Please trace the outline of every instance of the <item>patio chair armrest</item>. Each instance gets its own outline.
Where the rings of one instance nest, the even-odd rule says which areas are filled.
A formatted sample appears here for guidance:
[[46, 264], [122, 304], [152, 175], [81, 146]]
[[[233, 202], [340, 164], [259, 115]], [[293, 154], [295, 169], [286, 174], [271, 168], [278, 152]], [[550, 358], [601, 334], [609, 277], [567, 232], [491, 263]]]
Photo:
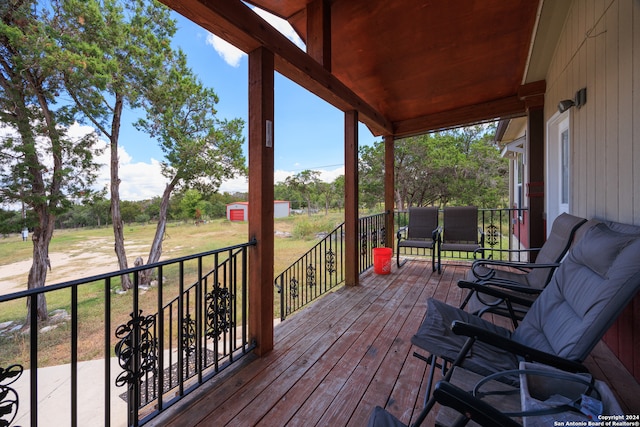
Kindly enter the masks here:
[[538, 362], [552, 366], [570, 372], [589, 372], [587, 368], [580, 363], [532, 348], [477, 326], [462, 321], [454, 320], [451, 326], [452, 331], [456, 334], [474, 338], [485, 343], [523, 357], [527, 361]]
[[[473, 262], [472, 267], [472, 274], [479, 280], [489, 280], [494, 277], [495, 273], [492, 267], [507, 267], [515, 269], [525, 273], [531, 270], [541, 268], [556, 268], [561, 265], [558, 263], [549, 263], [545, 264], [514, 261], [507, 261], [487, 259], [478, 259]], [[483, 273], [477, 270], [480, 267], [485, 267], [489, 269], [489, 273]]]
[[512, 249], [508, 249], [492, 248], [491, 250], [494, 252], [516, 253], [520, 253], [523, 252], [527, 253], [532, 252], [537, 252], [541, 250], [541, 248], [532, 248]]
[[404, 226], [404, 227], [399, 228], [397, 232], [397, 237], [398, 241], [405, 237], [408, 226]]
[[517, 422], [502, 413], [494, 407], [449, 382], [443, 381], [439, 381], [436, 385], [433, 394], [436, 401], [442, 405], [452, 408], [466, 417], [482, 425], [513, 427], [521, 426]]
[[546, 268], [555, 268], [560, 266], [560, 263], [535, 263], [516, 261], [509, 261], [489, 259], [478, 259], [473, 262], [473, 265], [484, 266], [488, 265], [497, 266], [502, 266], [523, 269]]
[[520, 298], [512, 292], [517, 292], [529, 295], [539, 295], [542, 291], [542, 289], [533, 288], [519, 285], [519, 284], [497, 281], [475, 282], [471, 282], [462, 280], [458, 282], [458, 287], [465, 289], [469, 289], [477, 292], [493, 296], [499, 298], [507, 298], [514, 302], [519, 304], [530, 305], [531, 303], [530, 299], [526, 298]]
[[438, 226], [437, 228], [433, 230], [432, 234], [432, 238], [434, 242], [439, 242], [442, 231], [442, 226]]

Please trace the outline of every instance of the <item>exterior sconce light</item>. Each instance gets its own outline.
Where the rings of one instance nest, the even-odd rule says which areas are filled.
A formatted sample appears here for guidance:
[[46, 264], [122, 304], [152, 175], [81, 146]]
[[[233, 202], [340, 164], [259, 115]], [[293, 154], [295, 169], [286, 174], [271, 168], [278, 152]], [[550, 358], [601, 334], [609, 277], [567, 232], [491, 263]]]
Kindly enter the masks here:
[[575, 105], [577, 108], [581, 108], [586, 102], [586, 88], [583, 88], [576, 92], [574, 100], [570, 99], [561, 100], [558, 105], [558, 112], [563, 113]]

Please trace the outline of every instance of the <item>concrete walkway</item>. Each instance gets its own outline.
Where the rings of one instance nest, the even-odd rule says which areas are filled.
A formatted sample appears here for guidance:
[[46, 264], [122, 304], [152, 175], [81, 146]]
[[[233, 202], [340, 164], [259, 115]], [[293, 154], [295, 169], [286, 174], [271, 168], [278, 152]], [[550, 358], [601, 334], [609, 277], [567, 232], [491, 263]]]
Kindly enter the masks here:
[[[71, 365], [67, 364], [38, 369], [38, 426], [71, 427]], [[103, 359], [78, 363], [78, 426], [104, 426], [105, 413], [104, 398], [104, 375], [105, 365]], [[127, 425], [127, 406], [125, 401], [118, 396], [126, 391], [124, 387], [115, 387], [115, 380], [122, 370], [119, 366], [116, 357], [109, 360], [111, 372], [110, 388], [111, 408], [111, 427], [123, 427]], [[10, 386], [15, 389], [19, 397], [19, 406], [18, 415], [12, 426], [30, 427], [30, 370], [25, 370], [20, 378]]]

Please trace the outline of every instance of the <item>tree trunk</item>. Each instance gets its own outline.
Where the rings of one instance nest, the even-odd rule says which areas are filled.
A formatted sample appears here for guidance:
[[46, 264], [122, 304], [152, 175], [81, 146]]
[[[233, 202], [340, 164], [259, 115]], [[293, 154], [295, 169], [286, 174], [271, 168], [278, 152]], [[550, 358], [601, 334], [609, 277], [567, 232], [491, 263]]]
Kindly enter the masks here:
[[[32, 235], [33, 249], [32, 265], [28, 277], [28, 289], [35, 289], [44, 287], [46, 282], [47, 270], [50, 266], [49, 262], [48, 249], [53, 233], [55, 225], [55, 215], [51, 213], [45, 195], [49, 192], [51, 199], [59, 194], [60, 185], [57, 172], [61, 170], [61, 161], [60, 146], [57, 140], [58, 136], [55, 128], [49, 125], [50, 135], [54, 157], [52, 182], [49, 188], [45, 185], [39, 160], [36, 154], [35, 145], [35, 139], [31, 130], [28, 117], [24, 116], [17, 123], [17, 127], [25, 145], [34, 148], [27, 151], [26, 158], [31, 179], [31, 185], [33, 194], [42, 196], [39, 201], [31, 205], [38, 219], [38, 223]], [[41, 294], [37, 296], [36, 308], [38, 321], [46, 321], [48, 317], [47, 305], [45, 294]], [[27, 301], [27, 315], [25, 326], [30, 324], [32, 311], [31, 297]], [[52, 123], [46, 103], [40, 103], [48, 123]], [[27, 111], [26, 105], [22, 104], [19, 111]]]
[[395, 193], [396, 197], [396, 205], [398, 209], [400, 212], [404, 211], [405, 207], [405, 201], [400, 192], [396, 189]]
[[[166, 187], [163, 194], [160, 206], [156, 231], [147, 262], [148, 265], [159, 261], [162, 253], [162, 244], [166, 228], [167, 216], [171, 194], [178, 180], [175, 177]], [[153, 270], [150, 269], [141, 271], [140, 278], [140, 284], [147, 284], [151, 281], [151, 277]]]
[[[32, 238], [33, 244], [33, 259], [31, 268], [28, 277], [28, 289], [34, 289], [44, 287], [47, 275], [47, 270], [50, 266], [48, 251], [50, 241], [53, 234], [55, 219], [53, 215], [45, 213], [43, 209], [38, 209], [39, 219], [39, 224], [34, 230]], [[47, 321], [48, 315], [46, 299], [44, 293], [37, 296], [37, 304], [36, 308], [38, 321]], [[31, 301], [30, 297], [27, 301], [28, 314], [27, 315], [26, 324], [30, 324], [31, 314]]]
[[[119, 135], [120, 120], [123, 107], [123, 98], [118, 93], [116, 97], [110, 142], [110, 177], [111, 209], [112, 221], [114, 233], [115, 249], [120, 270], [128, 269], [124, 239], [123, 223], [121, 217], [119, 187], [120, 182], [119, 175], [118, 141]], [[124, 291], [133, 288], [129, 275], [121, 275], [121, 286]]]

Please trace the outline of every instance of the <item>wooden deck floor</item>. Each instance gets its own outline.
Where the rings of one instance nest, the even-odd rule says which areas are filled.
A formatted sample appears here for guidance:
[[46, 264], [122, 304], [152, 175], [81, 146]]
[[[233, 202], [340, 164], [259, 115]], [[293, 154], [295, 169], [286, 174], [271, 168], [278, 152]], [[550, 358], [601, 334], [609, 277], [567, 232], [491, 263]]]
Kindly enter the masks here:
[[[390, 275], [379, 276], [367, 271], [361, 278], [361, 286], [343, 289], [328, 295], [275, 327], [275, 349], [263, 358], [249, 357], [239, 365], [224, 372], [150, 423], [159, 426], [282, 426], [365, 426], [371, 411], [376, 405], [383, 406], [407, 424], [417, 415], [423, 402], [426, 363], [413, 356], [413, 352], [419, 349], [411, 345], [410, 339], [419, 326], [426, 310], [426, 300], [432, 296], [455, 305], [460, 305], [462, 294], [455, 284], [466, 272], [467, 266], [446, 265], [441, 275], [431, 273], [430, 262], [412, 261], [400, 269], [394, 267]], [[612, 355], [606, 346], [600, 343], [586, 362], [594, 375], [609, 382], [627, 413], [640, 414], [640, 386]], [[495, 318], [496, 323], [508, 325], [503, 318]], [[434, 425], [431, 415], [423, 425]]]

